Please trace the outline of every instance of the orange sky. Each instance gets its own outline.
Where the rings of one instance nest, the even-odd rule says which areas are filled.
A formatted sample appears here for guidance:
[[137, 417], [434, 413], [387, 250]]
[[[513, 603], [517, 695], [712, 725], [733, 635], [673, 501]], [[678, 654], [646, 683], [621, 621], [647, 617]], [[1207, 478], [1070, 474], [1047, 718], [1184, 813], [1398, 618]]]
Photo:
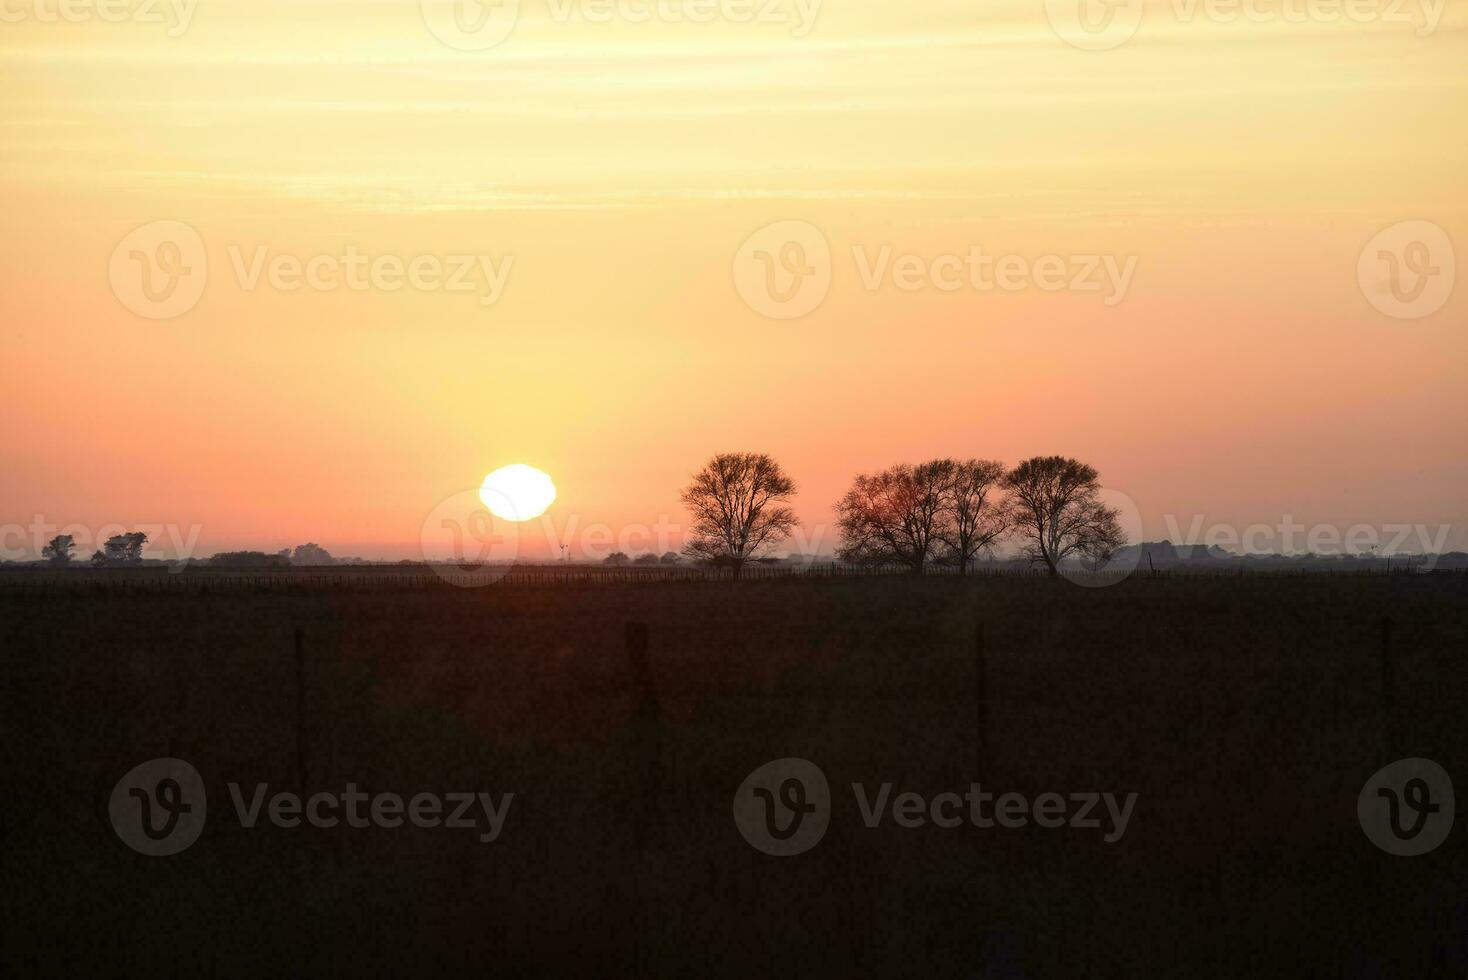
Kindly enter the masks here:
[[[0, 32], [0, 181], [7, 207], [0, 247], [0, 324], [6, 356], [0, 524], [198, 526], [195, 553], [319, 542], [337, 553], [413, 558], [434, 507], [504, 463], [531, 462], [557, 479], [556, 528], [681, 522], [678, 488], [710, 453], [748, 448], [777, 456], [801, 486], [797, 509], [814, 534], [854, 472], [935, 455], [1078, 455], [1136, 503], [1149, 539], [1204, 514], [1209, 524], [1451, 524], [1451, 544], [1468, 548], [1467, 283], [1417, 319], [1397, 319], [1372, 306], [1358, 262], [1375, 234], [1402, 221], [1430, 221], [1459, 251], [1431, 253], [1439, 283], [1468, 253], [1468, 2], [1447, 0], [1433, 30], [1392, 22], [1294, 22], [1260, 0], [1261, 23], [1229, 23], [1148, 0], [1136, 35], [1109, 50], [1081, 51], [1053, 31], [1043, 2], [825, 2], [801, 37], [796, 0], [777, 4], [788, 23], [691, 22], [614, 3], [609, 24], [580, 2], [522, 0], [513, 32], [487, 51], [463, 51], [433, 35], [416, 0], [200, 0], [187, 25], [52, 21], [35, 16], [35, 0], [5, 0]], [[930, 261], [974, 248], [1077, 268], [1090, 254], [1135, 266], [1124, 295], [1047, 289], [903, 288], [889, 276], [869, 287], [862, 274], [881, 249]], [[778, 221], [807, 222], [829, 245], [830, 292], [804, 317], [773, 319], [741, 298], [740, 246], [759, 229]], [[137, 315], [114, 288], [113, 254], [133, 229], [170, 219], [197, 231], [208, 268], [197, 303], [170, 320]], [[377, 261], [484, 256], [505, 278], [488, 306], [484, 288], [282, 288], [249, 268], [288, 255], [326, 270], [350, 252]]]

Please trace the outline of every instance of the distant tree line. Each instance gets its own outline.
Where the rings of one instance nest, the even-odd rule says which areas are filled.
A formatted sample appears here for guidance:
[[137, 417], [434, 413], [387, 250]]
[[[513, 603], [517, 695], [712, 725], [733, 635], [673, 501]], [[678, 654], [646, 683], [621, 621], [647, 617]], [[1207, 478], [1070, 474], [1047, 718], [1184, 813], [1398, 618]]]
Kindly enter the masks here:
[[[95, 550], [90, 559], [92, 565], [97, 566], [138, 564], [142, 562], [142, 552], [148, 540], [148, 535], [140, 531], [112, 536], [104, 542], [102, 549]], [[68, 566], [74, 561], [75, 537], [69, 534], [61, 534], [51, 539], [42, 547], [42, 559], [55, 566]]]
[[[209, 564], [232, 567], [273, 567], [334, 565], [338, 562], [327, 550], [314, 543], [298, 545], [294, 550], [287, 548], [273, 554], [256, 551], [240, 551], [217, 553], [208, 559]], [[126, 566], [142, 564], [142, 551], [148, 542], [148, 535], [140, 531], [111, 536], [90, 558], [90, 564], [96, 567]], [[50, 565], [61, 567], [73, 564], [76, 546], [75, 537], [69, 533], [55, 536], [42, 547], [42, 558]]]
[[[1045, 456], [1027, 459], [1011, 469], [994, 460], [942, 458], [915, 465], [898, 464], [876, 473], [857, 475], [835, 508], [842, 539], [837, 555], [844, 561], [857, 564], [900, 565], [919, 575], [933, 563], [955, 566], [965, 575], [977, 559], [1003, 539], [1017, 539], [1022, 557], [1057, 576], [1061, 563], [1078, 558], [1102, 566], [1127, 542], [1116, 511], [1103, 505], [1098, 471], [1070, 457]], [[732, 567], [736, 579], [747, 562], [760, 559], [765, 550], [789, 537], [798, 524], [789, 503], [795, 496], [795, 484], [772, 458], [763, 454], [739, 453], [715, 455], [695, 476], [681, 496], [693, 519], [684, 553], [695, 560]]]

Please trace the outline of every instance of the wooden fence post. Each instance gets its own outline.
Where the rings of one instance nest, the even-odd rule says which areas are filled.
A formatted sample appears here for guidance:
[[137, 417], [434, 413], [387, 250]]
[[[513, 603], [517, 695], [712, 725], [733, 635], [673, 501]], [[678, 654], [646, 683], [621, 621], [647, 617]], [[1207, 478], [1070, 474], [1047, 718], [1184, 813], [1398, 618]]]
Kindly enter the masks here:
[[629, 765], [632, 787], [636, 796], [631, 807], [635, 853], [632, 865], [632, 913], [631, 958], [634, 976], [649, 975], [646, 935], [652, 925], [643, 897], [643, 855], [654, 834], [660, 811], [659, 802], [662, 779], [662, 748], [661, 709], [651, 674], [648, 625], [641, 622], [627, 621], [624, 630], [632, 707]]
[[304, 791], [307, 783], [306, 725], [304, 629], [298, 626], [294, 632], [294, 655], [296, 698], [295, 726], [296, 774], [299, 787]]
[[1394, 620], [1388, 615], [1381, 621], [1380, 661], [1384, 740], [1388, 754], [1395, 756], [1398, 742], [1396, 728], [1396, 682], [1393, 643]]
[[974, 674], [975, 716], [978, 771], [976, 775], [980, 778], [986, 778], [990, 775], [987, 769], [992, 754], [989, 739], [989, 726], [987, 662], [987, 638], [984, 624], [981, 620], [975, 627]]
[[636, 810], [635, 840], [639, 853], [645, 848], [650, 836], [651, 826], [657, 816], [662, 770], [662, 727], [661, 708], [652, 679], [649, 651], [649, 631], [646, 623], [630, 621], [625, 624], [625, 637], [632, 702], [632, 756], [630, 760], [639, 800]]

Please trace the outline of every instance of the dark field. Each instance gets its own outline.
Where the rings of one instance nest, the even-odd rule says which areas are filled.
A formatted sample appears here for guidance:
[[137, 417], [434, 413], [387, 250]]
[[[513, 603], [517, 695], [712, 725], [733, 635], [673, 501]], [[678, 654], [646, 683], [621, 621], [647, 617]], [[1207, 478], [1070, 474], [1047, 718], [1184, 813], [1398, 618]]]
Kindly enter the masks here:
[[[1399, 757], [1426, 756], [1459, 778], [1468, 772], [1468, 576], [1135, 577], [1107, 589], [1022, 577], [658, 583], [176, 592], [0, 589], [4, 619], [4, 974], [296, 975], [895, 976], [1463, 976], [1468, 967], [1468, 857], [1460, 821], [1444, 845], [1421, 858], [1394, 857], [1374, 847], [1357, 823], [1357, 796], [1370, 774]], [[481, 844], [477, 830], [241, 827], [227, 785], [288, 791], [515, 793], [500, 839]], [[991, 791], [1139, 794], [1124, 837], [1108, 845], [1099, 830], [1019, 828], [865, 826], [850, 784], [935, 795], [981, 783]], [[112, 831], [107, 804], [117, 781], [138, 763], [172, 755], [194, 764], [207, 785], [209, 820], [196, 845], [170, 858], [136, 854]], [[798, 857], [773, 858], [748, 845], [731, 818], [735, 791], [754, 768], [788, 755], [816, 762], [831, 783], [831, 824], [822, 842]], [[649, 625], [651, 683], [638, 683], [623, 636], [627, 620]]]

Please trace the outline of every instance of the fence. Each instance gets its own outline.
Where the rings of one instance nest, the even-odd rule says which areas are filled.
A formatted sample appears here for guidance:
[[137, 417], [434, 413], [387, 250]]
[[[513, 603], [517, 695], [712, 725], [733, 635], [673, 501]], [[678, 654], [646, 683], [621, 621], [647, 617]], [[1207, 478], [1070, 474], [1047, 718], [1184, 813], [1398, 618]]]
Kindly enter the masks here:
[[[472, 568], [457, 566], [387, 565], [302, 569], [249, 570], [221, 568], [190, 568], [174, 571], [168, 567], [52, 569], [37, 567], [0, 570], [0, 593], [192, 594], [345, 591], [415, 591], [439, 589], [732, 582], [732, 570], [725, 567], [695, 566], [667, 567], [544, 565]], [[1136, 569], [1131, 578], [1313, 576], [1321, 575], [1463, 582], [1468, 576], [1468, 569], [1441, 569], [1426, 573], [1415, 569], [1210, 568], [1175, 568], [1163, 569]], [[901, 566], [860, 566], [836, 564], [785, 565], [754, 564], [742, 570], [741, 579], [748, 582], [893, 577], [909, 577], [911, 570]], [[1016, 564], [994, 564], [968, 570], [969, 578], [1047, 578], [1045, 570]], [[1126, 574], [1105, 571], [1096, 573], [1068, 573], [1070, 578], [1093, 577], [1097, 583], [1120, 581]], [[958, 578], [958, 569], [935, 565], [923, 573], [931, 577]]]

